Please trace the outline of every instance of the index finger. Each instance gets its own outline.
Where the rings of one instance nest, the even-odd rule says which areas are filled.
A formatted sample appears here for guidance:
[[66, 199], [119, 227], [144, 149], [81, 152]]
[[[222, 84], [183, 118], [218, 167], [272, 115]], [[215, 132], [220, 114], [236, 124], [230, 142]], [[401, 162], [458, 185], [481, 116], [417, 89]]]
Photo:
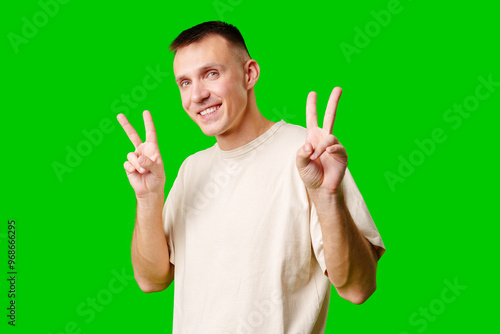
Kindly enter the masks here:
[[342, 89], [339, 87], [335, 87], [332, 92], [329, 99], [326, 110], [323, 123], [323, 129], [328, 132], [326, 133], [332, 134], [333, 127], [336, 115], [336, 113], [338, 102], [342, 93]]
[[311, 129], [316, 127], [318, 126], [317, 119], [317, 110], [316, 106], [317, 100], [317, 93], [315, 92], [310, 92], [308, 95], [307, 99], [306, 110], [306, 124], [307, 128]]
[[146, 141], [149, 142], [157, 143], [157, 139], [155, 127], [153, 121], [151, 114], [147, 109], [143, 113], [144, 122], [145, 126], [146, 134]]
[[120, 114], [116, 116], [120, 124], [137, 150], [138, 146], [142, 144], [142, 142], [139, 136], [124, 114]]

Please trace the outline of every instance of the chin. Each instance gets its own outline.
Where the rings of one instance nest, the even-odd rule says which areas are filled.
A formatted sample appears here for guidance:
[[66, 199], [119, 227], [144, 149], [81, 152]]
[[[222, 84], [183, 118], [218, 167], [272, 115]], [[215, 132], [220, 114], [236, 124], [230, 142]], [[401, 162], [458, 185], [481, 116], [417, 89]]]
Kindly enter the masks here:
[[219, 130], [221, 129], [212, 128], [214, 127], [199, 126], [201, 131], [202, 131], [204, 135], [212, 137], [219, 135], [222, 131]]
[[201, 129], [204, 135], [211, 137], [213, 137], [217, 135], [217, 133], [210, 131], [208, 131]]

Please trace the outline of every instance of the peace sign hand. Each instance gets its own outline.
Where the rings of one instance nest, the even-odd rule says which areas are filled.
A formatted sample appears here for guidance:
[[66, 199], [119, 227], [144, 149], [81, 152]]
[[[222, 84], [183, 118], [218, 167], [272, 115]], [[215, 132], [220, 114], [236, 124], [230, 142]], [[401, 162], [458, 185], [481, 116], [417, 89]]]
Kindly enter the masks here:
[[323, 190], [330, 194], [336, 194], [341, 189], [340, 185], [344, 175], [347, 164], [347, 157], [346, 150], [332, 133], [337, 107], [342, 91], [341, 87], [335, 87], [330, 96], [324, 118], [323, 125], [323, 129], [318, 127], [316, 106], [317, 96], [316, 92], [310, 92], [307, 99], [306, 116], [307, 130], [306, 143], [297, 151], [296, 164], [300, 175], [305, 185], [309, 191]]
[[136, 194], [137, 198], [147, 197], [149, 195], [154, 194], [163, 196], [164, 192], [165, 179], [164, 166], [157, 143], [157, 139], [155, 127], [150, 112], [146, 110], [143, 115], [146, 132], [146, 141], [143, 143], [136, 131], [127, 119], [125, 115], [121, 114], [117, 116], [118, 121], [125, 131], [133, 144], [136, 150], [127, 154], [127, 160], [124, 165], [130, 183]]

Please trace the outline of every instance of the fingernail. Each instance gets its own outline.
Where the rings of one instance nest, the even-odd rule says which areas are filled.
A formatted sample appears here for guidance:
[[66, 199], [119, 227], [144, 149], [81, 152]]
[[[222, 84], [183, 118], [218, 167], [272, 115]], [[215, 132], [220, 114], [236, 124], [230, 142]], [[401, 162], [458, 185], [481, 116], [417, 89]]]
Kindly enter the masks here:
[[142, 167], [140, 167], [139, 170], [140, 173], [144, 173], [146, 170]]

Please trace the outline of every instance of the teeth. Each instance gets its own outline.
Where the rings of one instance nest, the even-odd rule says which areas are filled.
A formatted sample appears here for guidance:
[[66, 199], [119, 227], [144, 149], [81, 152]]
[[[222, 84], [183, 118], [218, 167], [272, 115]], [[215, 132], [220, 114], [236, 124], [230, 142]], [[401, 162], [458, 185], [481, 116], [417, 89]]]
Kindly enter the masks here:
[[219, 109], [219, 106], [214, 106], [216, 107], [213, 107], [203, 110], [200, 114], [204, 116], [205, 115], [206, 115], [210, 114], [214, 112], [218, 109]]

